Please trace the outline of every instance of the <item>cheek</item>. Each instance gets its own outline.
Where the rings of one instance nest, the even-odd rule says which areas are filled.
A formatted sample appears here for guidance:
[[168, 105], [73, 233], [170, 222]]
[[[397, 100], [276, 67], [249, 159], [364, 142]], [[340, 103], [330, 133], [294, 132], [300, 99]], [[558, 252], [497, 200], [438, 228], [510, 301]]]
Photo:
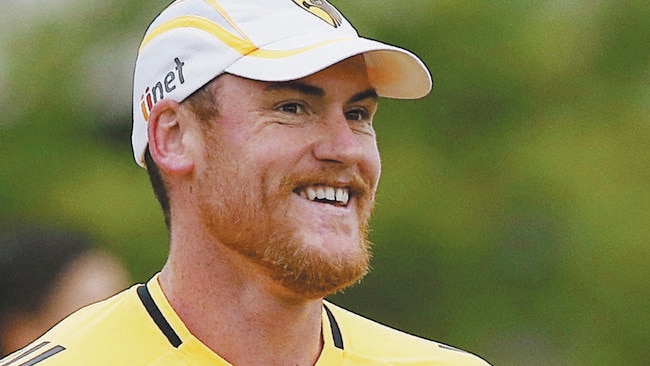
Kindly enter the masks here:
[[253, 187], [258, 187], [254, 190], [262, 190], [261, 194], [266, 196], [273, 193], [285, 176], [291, 173], [298, 164], [297, 152], [295, 144], [281, 144], [277, 140], [261, 139], [251, 136], [246, 143], [246, 148], [238, 150], [236, 154], [231, 157], [236, 160], [237, 172], [241, 183]]
[[373, 143], [368, 150], [369, 152], [366, 159], [367, 163], [365, 164], [367, 167], [366, 169], [368, 177], [372, 177], [371, 179], [373, 183], [373, 188], [376, 189], [381, 175], [381, 163], [380, 154], [376, 143]]
[[255, 164], [257, 169], [283, 172], [298, 167], [302, 160], [311, 155], [309, 137], [302, 134], [293, 134], [284, 132], [280, 134], [268, 131], [272, 133], [263, 133], [258, 136], [252, 136], [249, 141], [250, 146], [248, 159]]

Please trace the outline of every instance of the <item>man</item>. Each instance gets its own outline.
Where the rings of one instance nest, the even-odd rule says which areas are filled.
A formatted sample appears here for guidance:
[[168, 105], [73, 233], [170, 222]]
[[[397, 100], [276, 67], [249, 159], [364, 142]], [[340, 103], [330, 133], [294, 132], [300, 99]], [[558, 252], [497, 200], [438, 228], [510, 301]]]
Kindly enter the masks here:
[[428, 70], [416, 56], [398, 48], [358, 37], [351, 25], [327, 1], [257, 0], [177, 0], [156, 18], [144, 36], [135, 67], [133, 148], [137, 163], [146, 167], [170, 231], [170, 254], [163, 270], [147, 283], [76, 313], [27, 348], [1, 361], [0, 365], [380, 365], [487, 365], [477, 356], [384, 327], [322, 300], [325, 296], [358, 282], [367, 271], [369, 257], [366, 231], [380, 174], [380, 161], [372, 122], [379, 97], [420, 98], [432, 88]]

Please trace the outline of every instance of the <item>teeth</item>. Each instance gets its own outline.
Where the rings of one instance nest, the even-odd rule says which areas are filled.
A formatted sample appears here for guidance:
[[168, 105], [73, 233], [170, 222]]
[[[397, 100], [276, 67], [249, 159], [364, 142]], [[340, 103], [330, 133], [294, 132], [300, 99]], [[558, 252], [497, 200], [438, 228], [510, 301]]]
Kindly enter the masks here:
[[326, 187], [325, 190], [326, 199], [330, 201], [334, 201], [336, 197], [335, 189], [330, 187]]
[[325, 190], [323, 187], [320, 187], [316, 189], [316, 198], [319, 199], [326, 199], [326, 195]]
[[336, 201], [343, 202], [341, 203], [347, 204], [349, 197], [348, 191], [347, 189], [339, 188], [336, 191]]
[[325, 200], [333, 202], [337, 202], [346, 205], [349, 200], [349, 192], [347, 188], [338, 188], [326, 186], [311, 186], [304, 189], [299, 192], [300, 196], [307, 199], [311, 201], [317, 200]]

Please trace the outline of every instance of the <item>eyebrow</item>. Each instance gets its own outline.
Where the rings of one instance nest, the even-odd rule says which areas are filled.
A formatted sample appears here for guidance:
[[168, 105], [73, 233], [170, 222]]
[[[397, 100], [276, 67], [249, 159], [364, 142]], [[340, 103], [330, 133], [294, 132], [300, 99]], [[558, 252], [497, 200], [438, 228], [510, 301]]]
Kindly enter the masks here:
[[304, 94], [314, 96], [321, 97], [325, 95], [324, 89], [306, 83], [294, 81], [287, 82], [269, 83], [265, 88], [266, 91], [287, 90], [295, 91]]
[[[291, 81], [287, 82], [269, 83], [265, 88], [266, 91], [284, 90], [289, 90], [298, 92], [302, 94], [319, 97], [322, 97], [326, 95], [325, 90], [319, 87], [299, 81]], [[352, 96], [348, 101], [348, 103], [352, 103], [367, 99], [378, 100], [379, 96], [374, 88], [370, 88]]]
[[379, 100], [379, 96], [374, 88], [370, 88], [366, 90], [356, 94], [349, 99], [347, 103], [352, 103], [368, 99], [375, 101]]

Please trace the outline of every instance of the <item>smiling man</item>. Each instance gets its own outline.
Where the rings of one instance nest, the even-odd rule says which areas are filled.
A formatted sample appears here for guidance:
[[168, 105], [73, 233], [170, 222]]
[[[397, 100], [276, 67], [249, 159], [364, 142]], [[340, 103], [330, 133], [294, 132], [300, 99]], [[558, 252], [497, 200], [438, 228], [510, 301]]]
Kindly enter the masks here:
[[0, 365], [368, 365], [488, 365], [484, 360], [463, 351], [386, 327], [322, 300], [328, 295], [357, 283], [368, 271], [370, 254], [366, 235], [381, 171], [373, 120], [380, 97], [412, 99], [425, 96], [431, 90], [432, 81], [425, 65], [409, 51], [358, 36], [353, 27], [327, 1], [257, 0], [177, 0], [150, 24], [140, 47], [135, 69], [133, 147], [136, 161], [147, 170], [170, 232], [170, 253], [164, 268], [146, 284], [138, 285], [110, 299], [79, 311], [29, 346], [1, 361]]
[[[379, 177], [379, 158], [372, 125], [372, 117], [376, 108], [377, 96], [367, 80], [362, 56], [356, 56], [298, 81], [282, 83], [264, 83], [226, 74], [219, 77], [208, 88], [214, 91], [218, 117], [203, 121], [197, 120], [187, 113], [189, 124], [183, 133], [192, 136], [192, 157], [183, 161], [184, 165], [169, 167], [163, 162], [168, 155], [167, 136], [158, 139], [159, 144], [150, 144], [150, 151], [161, 170], [183, 173], [166, 179], [180, 178], [178, 184], [169, 184], [188, 205], [186, 212], [179, 212], [189, 223], [176, 227], [172, 219], [172, 233], [182, 242], [196, 232], [206, 232], [206, 259], [217, 242], [226, 251], [217, 258], [235, 257], [237, 264], [227, 272], [234, 273], [251, 264], [255, 265], [245, 273], [258, 282], [271, 278], [270, 285], [279, 285], [276, 291], [290, 297], [317, 299], [357, 282], [366, 271], [369, 256], [364, 234]], [[175, 127], [176, 116], [183, 113], [181, 105], [166, 100], [154, 108], [151, 123]], [[192, 171], [192, 180], [185, 179], [185, 171]]]

